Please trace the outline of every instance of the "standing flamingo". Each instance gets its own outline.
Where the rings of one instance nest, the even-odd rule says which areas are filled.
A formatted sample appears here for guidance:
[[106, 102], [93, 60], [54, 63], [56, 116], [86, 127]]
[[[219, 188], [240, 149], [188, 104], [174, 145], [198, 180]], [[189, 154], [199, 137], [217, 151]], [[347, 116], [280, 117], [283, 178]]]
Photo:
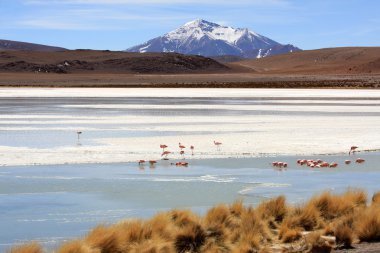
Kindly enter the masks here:
[[160, 148], [164, 151], [162, 152], [165, 152], [165, 150], [168, 146], [164, 144], [160, 144]]
[[356, 149], [359, 147], [355, 146], [353, 146], [350, 148], [349, 155], [352, 155], [350, 154], [356, 152]]
[[214, 140], [214, 144], [217, 148], [217, 150], [220, 150], [220, 146], [223, 144], [220, 142], [218, 142]]
[[138, 163], [140, 170], [144, 170], [145, 160], [139, 160]]
[[192, 144], [190, 147], [192, 153], [192, 157], [194, 154], [194, 146]]
[[184, 160], [184, 157], [185, 151], [181, 150], [180, 153], [180, 154], [183, 158]]
[[80, 136], [82, 133], [82, 131], [78, 131], [76, 132], [77, 134], [78, 142], [80, 140]]
[[179, 147], [182, 151], [185, 147], [186, 148], [185, 146], [180, 143], [179, 142]]
[[154, 160], [150, 160], [149, 162], [150, 166], [150, 169], [154, 169], [155, 168], [155, 164], [158, 162]]
[[161, 157], [164, 156], [166, 157], [163, 159], [168, 159], [168, 157], [167, 156], [172, 153], [169, 151], [164, 151], [161, 155]]

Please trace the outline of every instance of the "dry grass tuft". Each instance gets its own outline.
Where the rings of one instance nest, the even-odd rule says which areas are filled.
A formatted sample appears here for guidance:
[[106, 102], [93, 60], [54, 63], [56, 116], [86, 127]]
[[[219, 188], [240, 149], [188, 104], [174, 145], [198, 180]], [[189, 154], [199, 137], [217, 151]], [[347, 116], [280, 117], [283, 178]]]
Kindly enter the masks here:
[[267, 219], [268, 220], [272, 218], [274, 219], [274, 221], [278, 223], [283, 221], [288, 212], [288, 208], [286, 204], [286, 200], [284, 196], [280, 196], [278, 197], [273, 199], [262, 203], [259, 205], [257, 209], [263, 219]]
[[318, 210], [314, 205], [309, 204], [304, 206], [294, 208], [288, 217], [283, 221], [283, 225], [285, 225], [290, 228], [301, 228], [306, 231], [311, 231], [315, 229], [320, 227], [322, 223], [319, 211]]
[[251, 208], [247, 208], [245, 212], [242, 214], [242, 218], [240, 232], [243, 238], [245, 236], [249, 238], [255, 238], [258, 236], [260, 240], [258, 241], [262, 242], [271, 241], [271, 234], [269, 229], [267, 225], [259, 216], [255, 210]]
[[332, 236], [336, 233], [334, 233], [335, 229], [334, 228], [331, 224], [327, 224], [324, 229], [323, 234], [323, 235], [328, 236]]
[[346, 224], [341, 224], [337, 226], [334, 232], [334, 234], [336, 238], [336, 243], [339, 248], [352, 248], [353, 236], [354, 233], [353, 232], [352, 228], [350, 227]]
[[173, 210], [169, 212], [172, 220], [176, 226], [181, 228], [189, 226], [193, 226], [195, 224], [199, 224], [200, 220], [200, 218], [192, 212], [189, 210]]
[[309, 250], [306, 252], [315, 253], [329, 253], [331, 252], [333, 247], [326, 241], [321, 238], [321, 234], [317, 232], [312, 232], [306, 236], [306, 243], [308, 247]]
[[380, 191], [379, 191], [375, 193], [374, 194], [372, 198], [372, 203], [375, 204], [380, 204]]
[[195, 226], [186, 228], [181, 234], [180, 234], [176, 236], [175, 241], [175, 246], [176, 250], [178, 253], [191, 252], [200, 252], [199, 250], [206, 240], [206, 234], [202, 227], [198, 225]]
[[206, 226], [213, 226], [221, 224], [226, 224], [231, 213], [230, 214], [230, 209], [225, 205], [219, 205], [210, 209], [207, 213], [204, 220]]
[[356, 221], [355, 231], [360, 241], [369, 242], [376, 242], [380, 241], [380, 206], [376, 205], [373, 205], [368, 209], [363, 212]]
[[346, 200], [346, 201], [354, 203], [354, 204], [356, 207], [361, 206], [366, 206], [368, 201], [368, 197], [366, 192], [362, 190], [358, 189], [349, 189], [340, 197]]
[[75, 240], [62, 245], [58, 251], [56, 252], [59, 253], [99, 253], [102, 251], [98, 248], [94, 249], [85, 244], [83, 241], [79, 240]]
[[173, 246], [172, 244], [166, 242], [158, 241], [147, 240], [139, 244], [135, 244], [131, 245], [130, 250], [128, 250], [128, 253], [176, 253], [176, 251]]
[[150, 228], [151, 232], [152, 230], [153, 237], [157, 237], [163, 240], [168, 241], [172, 241], [178, 229], [172, 222], [171, 216], [166, 213], [160, 213], [156, 215], [151, 219], [145, 223], [145, 226]]
[[266, 247], [261, 248], [258, 253], [272, 253], [272, 249], [266, 246]]
[[238, 217], [240, 217], [242, 213], [243, 213], [245, 208], [243, 204], [242, 200], [234, 202], [230, 207], [229, 207], [231, 215]]
[[362, 192], [349, 191], [343, 195], [334, 195], [329, 192], [325, 192], [318, 196], [312, 198], [309, 204], [315, 206], [320, 213], [321, 217], [326, 220], [332, 220], [339, 217], [343, 216], [349, 213], [353, 212], [354, 208], [359, 205], [362, 205], [363, 197], [365, 198], [364, 206], [366, 202], [366, 195], [362, 196]]
[[286, 227], [282, 227], [280, 231], [281, 231], [280, 234], [279, 239], [284, 243], [291, 243], [298, 240], [302, 237], [301, 231], [297, 229], [290, 229]]
[[11, 253], [42, 253], [43, 251], [41, 245], [35, 242], [34, 242], [26, 244], [15, 246], [8, 251], [6, 252]]
[[89, 245], [92, 248], [96, 248], [100, 249], [101, 253], [117, 253], [122, 251], [119, 247], [118, 237], [116, 233], [116, 230], [112, 227], [108, 227], [101, 225], [100, 225], [90, 232], [85, 239], [85, 243]]

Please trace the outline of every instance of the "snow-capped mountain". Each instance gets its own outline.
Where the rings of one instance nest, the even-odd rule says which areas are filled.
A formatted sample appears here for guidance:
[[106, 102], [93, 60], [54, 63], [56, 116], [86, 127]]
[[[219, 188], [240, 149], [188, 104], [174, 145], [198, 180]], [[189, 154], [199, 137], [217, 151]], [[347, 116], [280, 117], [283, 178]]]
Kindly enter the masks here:
[[142, 53], [149, 52], [175, 52], [185, 54], [201, 55], [210, 57], [213, 56], [221, 56], [225, 55], [238, 56], [246, 58], [260, 58], [273, 55], [301, 50], [293, 45], [283, 45], [266, 37], [256, 33], [247, 29], [235, 28], [220, 25], [200, 19], [188, 23], [169, 33], [128, 49], [125, 51], [132, 52], [138, 52]]

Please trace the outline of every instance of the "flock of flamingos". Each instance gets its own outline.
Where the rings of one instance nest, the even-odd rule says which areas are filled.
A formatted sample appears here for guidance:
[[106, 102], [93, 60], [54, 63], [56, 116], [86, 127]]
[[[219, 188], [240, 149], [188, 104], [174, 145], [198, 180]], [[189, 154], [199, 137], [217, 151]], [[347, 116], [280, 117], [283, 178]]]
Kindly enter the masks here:
[[[338, 167], [338, 163], [336, 162], [329, 163], [320, 159], [314, 160], [298, 159], [297, 162], [298, 165], [302, 166], [306, 165], [311, 168], [334, 168]], [[159, 144], [162, 151], [161, 157], [163, 157], [163, 160], [169, 160], [168, 156], [173, 152], [166, 150], [168, 146], [164, 144]], [[285, 162], [280, 162], [276, 161], [271, 163], [274, 168], [281, 169], [286, 169], [289, 165]], [[146, 161], [144, 160], [139, 160], [138, 163], [140, 167], [143, 167], [147, 161], [149, 164], [151, 168], [154, 168], [157, 161], [153, 160]], [[179, 167], [186, 167], [190, 164], [184, 161], [180, 161], [175, 163], [170, 164]], [[179, 142], [179, 147], [180, 151], [179, 153], [184, 160], [185, 151], [183, 150], [187, 147], [180, 143]], [[357, 146], [352, 146], [349, 151], [349, 155], [355, 153], [358, 148]], [[214, 141], [215, 146], [219, 152], [222, 142]], [[365, 160], [361, 158], [357, 158], [355, 161], [356, 163], [361, 164], [365, 162]], [[194, 155], [194, 146], [190, 145], [191, 155]], [[347, 165], [351, 164], [351, 160], [345, 160], [345, 164]]]
[[[160, 149], [161, 147], [162, 151], [161, 157], [163, 157], [163, 160], [169, 160], [168, 155], [169, 155], [173, 152], [166, 150], [168, 147], [168, 146], [164, 144], [160, 144]], [[151, 168], [153, 168], [157, 162], [156, 160], [148, 160], [150, 161], [140, 160], [139, 159], [138, 163], [140, 167], [144, 165], [147, 162], [149, 163]], [[186, 167], [190, 164], [188, 162], [180, 161], [181, 162], [171, 163], [171, 165], [174, 165], [178, 167]], [[185, 156], [185, 151], [183, 150], [187, 147], [180, 143], [178, 145], [180, 150], [179, 154], [181, 155], [183, 159], [185, 159], [184, 154]], [[214, 141], [214, 145], [215, 145], [218, 151], [220, 151], [220, 147], [222, 144], [222, 142]], [[190, 145], [191, 155], [194, 155], [194, 148], [195, 148], [192, 144], [191, 147]]]
[[[306, 165], [311, 168], [334, 168], [338, 167], [338, 162], [333, 162], [331, 163], [321, 160], [322, 159], [314, 160], [298, 159], [297, 162], [298, 165], [302, 166]], [[286, 169], [289, 165], [285, 162], [272, 162], [272, 166], [279, 169]], [[348, 154], [351, 155], [351, 154], [356, 152], [357, 146], [352, 146]], [[361, 158], [357, 158], [355, 161], [356, 163], [361, 164], [365, 162], [365, 160]], [[345, 160], [345, 164], [347, 165], [351, 164], [351, 160]]]

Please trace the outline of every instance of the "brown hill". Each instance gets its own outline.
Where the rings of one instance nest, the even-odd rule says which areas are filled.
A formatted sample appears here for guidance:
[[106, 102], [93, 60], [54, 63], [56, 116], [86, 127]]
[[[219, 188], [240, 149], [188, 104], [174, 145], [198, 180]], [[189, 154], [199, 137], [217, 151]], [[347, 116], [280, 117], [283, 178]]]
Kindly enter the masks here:
[[33, 51], [56, 52], [54, 51], [63, 51], [68, 50], [60, 47], [56, 47], [38, 44], [23, 42], [14, 41], [8, 40], [0, 40], [0, 51], [16, 50]]
[[260, 73], [275, 74], [357, 74], [380, 73], [380, 47], [348, 47], [346, 48], [333, 48], [314, 50], [303, 51], [253, 60], [246, 60], [234, 63], [231, 63], [232, 65], [243, 66]]
[[6, 51], [0, 52], [0, 72], [15, 73], [25, 72], [60, 73], [169, 73], [216, 73], [228, 71], [230, 68], [212, 59], [200, 56], [190, 56], [173, 53], [134, 53], [107, 51], [85, 50], [67, 50], [69, 51], [49, 52], [23, 51]]

